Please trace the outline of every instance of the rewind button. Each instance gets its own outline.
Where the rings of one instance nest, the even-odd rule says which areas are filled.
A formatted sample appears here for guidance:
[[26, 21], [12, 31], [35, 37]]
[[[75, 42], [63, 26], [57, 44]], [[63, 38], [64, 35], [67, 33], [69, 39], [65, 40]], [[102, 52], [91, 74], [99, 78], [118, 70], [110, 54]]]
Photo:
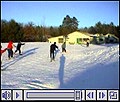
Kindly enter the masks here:
[[86, 100], [96, 100], [96, 90], [86, 90]]

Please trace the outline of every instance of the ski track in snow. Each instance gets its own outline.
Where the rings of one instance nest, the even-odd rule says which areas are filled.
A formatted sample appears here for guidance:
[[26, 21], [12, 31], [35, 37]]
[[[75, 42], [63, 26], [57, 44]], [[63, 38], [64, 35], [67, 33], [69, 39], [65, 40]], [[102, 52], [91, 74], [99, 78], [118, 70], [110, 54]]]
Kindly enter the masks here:
[[[118, 79], [119, 81], [118, 74], [119, 70], [118, 66], [119, 52], [119, 45], [117, 44], [90, 45], [91, 46], [87, 47], [84, 45], [67, 45], [67, 53], [62, 53], [61, 50], [61, 44], [57, 44], [59, 48], [59, 50], [57, 50], [55, 61], [50, 62], [49, 53], [49, 48], [50, 44], [45, 42], [45, 43], [36, 42], [32, 43], [33, 42], [27, 42], [22, 48], [23, 55], [19, 56], [18, 54], [14, 56], [14, 58], [10, 60], [7, 60], [7, 50], [2, 56], [2, 63], [4, 70], [1, 71], [1, 88], [4, 89], [51, 89], [68, 88], [66, 89], [75, 88], [83, 89], [90, 88], [113, 88], [118, 89], [119, 85], [118, 84]], [[116, 79], [114, 83], [110, 81], [110, 76], [112, 74], [111, 80]], [[2, 43], [3, 48], [6, 47], [6, 43]], [[105, 81], [107, 82], [105, 85]]]

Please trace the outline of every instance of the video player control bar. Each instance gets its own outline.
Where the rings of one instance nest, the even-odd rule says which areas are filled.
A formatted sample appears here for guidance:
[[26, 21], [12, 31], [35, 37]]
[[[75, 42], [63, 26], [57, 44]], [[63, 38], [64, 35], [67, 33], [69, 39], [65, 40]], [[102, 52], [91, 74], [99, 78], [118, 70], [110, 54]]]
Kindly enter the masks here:
[[24, 90], [24, 100], [71, 100], [80, 101], [81, 99], [82, 94], [80, 93], [83, 91], [79, 90]]
[[9, 100], [65, 100], [82, 101], [90, 100], [93, 101], [99, 100], [106, 101], [118, 101], [119, 99], [119, 90], [91, 90], [93, 89], [89, 90], [61, 90], [57, 89], [49, 90], [31, 90], [27, 89], [23, 90], [19, 89], [13, 90], [7, 89], [9, 90], [5, 89], [2, 89], [1, 92], [1, 100], [6, 100], [4, 101]]

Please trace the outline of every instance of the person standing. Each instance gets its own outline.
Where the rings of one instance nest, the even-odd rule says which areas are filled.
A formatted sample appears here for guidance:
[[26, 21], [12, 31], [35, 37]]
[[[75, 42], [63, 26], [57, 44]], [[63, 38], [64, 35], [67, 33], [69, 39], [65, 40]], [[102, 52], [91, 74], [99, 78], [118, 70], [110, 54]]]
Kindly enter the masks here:
[[[8, 49], [6, 48], [4, 49], [1, 49], [1, 65], [2, 63], [2, 53], [3, 53]], [[2, 48], [2, 46], [0, 47]]]
[[88, 48], [89, 46], [89, 40], [87, 40], [86, 45]]
[[66, 52], [66, 44], [65, 41], [62, 45], [62, 52]]
[[18, 51], [19, 51], [19, 55], [23, 55], [21, 53], [21, 45], [25, 45], [25, 43], [22, 43], [20, 40], [18, 43], [14, 54]]
[[8, 59], [14, 58], [13, 57], [13, 46], [16, 46], [12, 44], [14, 43], [11, 41], [10, 40], [7, 46], [8, 55]]
[[57, 47], [58, 50], [58, 46], [56, 46], [56, 42], [53, 42], [55, 43], [51, 45], [50, 48], [50, 55], [51, 61], [54, 60], [55, 60], [55, 53], [54, 53]]
[[[1, 49], [1, 56], [2, 54], [3, 53], [8, 49], [6, 48], [4, 49]], [[0, 47], [2, 48], [2, 46]]]

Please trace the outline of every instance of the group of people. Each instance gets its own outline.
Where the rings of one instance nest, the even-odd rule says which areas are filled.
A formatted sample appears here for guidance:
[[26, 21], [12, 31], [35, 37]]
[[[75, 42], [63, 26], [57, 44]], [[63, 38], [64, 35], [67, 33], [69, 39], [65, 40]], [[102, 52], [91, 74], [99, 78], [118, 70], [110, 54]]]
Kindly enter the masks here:
[[[7, 49], [8, 53], [8, 59], [14, 58], [13, 57], [13, 55], [16, 54], [17, 51], [19, 51], [19, 55], [22, 55], [21, 50], [21, 45], [24, 45], [26, 43], [21, 43], [23, 42], [19, 41], [16, 47], [11, 40], [10, 42], [9, 40], [7, 47], [3, 49], [2, 50], [2, 45], [1, 48], [1, 57], [3, 52], [4, 53]], [[50, 50], [50, 55], [51, 61], [54, 60], [55, 60], [55, 53], [56, 47], [58, 50], [58, 46], [57, 46], [55, 41], [52, 45], [51, 43]], [[66, 43], [64, 42], [61, 47], [62, 47], [62, 52], [66, 52]], [[13, 52], [13, 49], [15, 46], [16, 48], [15, 52]], [[2, 63], [2, 60], [1, 61]]]
[[[8, 59], [10, 59], [14, 56], [12, 55], [14, 54], [18, 51], [19, 51], [19, 55], [22, 55], [21, 50], [21, 45], [24, 45], [26, 43], [22, 43], [20, 40], [17, 45], [17, 46], [14, 45], [12, 41], [9, 41], [7, 47], [3, 49], [2, 48], [2, 44], [1, 47], [1, 57], [3, 52], [4, 53], [7, 49], [8, 53]], [[13, 53], [13, 47], [17, 47], [16, 48], [15, 52]], [[1, 62], [2, 62], [2, 61], [1, 60]]]
[[[26, 43], [22, 43], [20, 40], [17, 45], [17, 46], [14, 45], [12, 41], [8, 41], [10, 42], [8, 43], [7, 48], [3, 49], [2, 50], [2, 45], [1, 48], [1, 56], [3, 52], [4, 53], [7, 49], [8, 53], [8, 59], [11, 59], [13, 57], [13, 53], [14, 54], [18, 51], [19, 51], [19, 55], [22, 55], [21, 50], [21, 45], [24, 45]], [[54, 42], [54, 43], [50, 45], [50, 55], [51, 61], [54, 60], [55, 60], [55, 50], [58, 49], [58, 45], [57, 47], [56, 42]], [[66, 52], [66, 42], [64, 42], [61, 47], [62, 48], [62, 52]], [[86, 44], [88, 48], [89, 45], [89, 42], [87, 40]], [[16, 47], [16, 49], [14, 53], [13, 52], [13, 47]], [[2, 61], [1, 60], [1, 62], [2, 62]]]
[[[58, 46], [56, 46], [56, 42], [54, 42], [50, 47], [50, 55], [51, 61], [54, 60], [55, 60], [55, 54], [54, 54], [57, 47], [58, 50]], [[61, 47], [62, 48], [62, 52], [66, 52], [66, 42], [64, 42]], [[89, 40], [87, 40], [86, 43], [86, 47], [89, 47]]]
[[[51, 43], [50, 50], [50, 55], [51, 61], [54, 60], [55, 60], [55, 50], [58, 49], [58, 45], [57, 47], [56, 43], [55, 41], [52, 45]], [[61, 47], [62, 47], [62, 52], [66, 52], [66, 43], [64, 42]]]

